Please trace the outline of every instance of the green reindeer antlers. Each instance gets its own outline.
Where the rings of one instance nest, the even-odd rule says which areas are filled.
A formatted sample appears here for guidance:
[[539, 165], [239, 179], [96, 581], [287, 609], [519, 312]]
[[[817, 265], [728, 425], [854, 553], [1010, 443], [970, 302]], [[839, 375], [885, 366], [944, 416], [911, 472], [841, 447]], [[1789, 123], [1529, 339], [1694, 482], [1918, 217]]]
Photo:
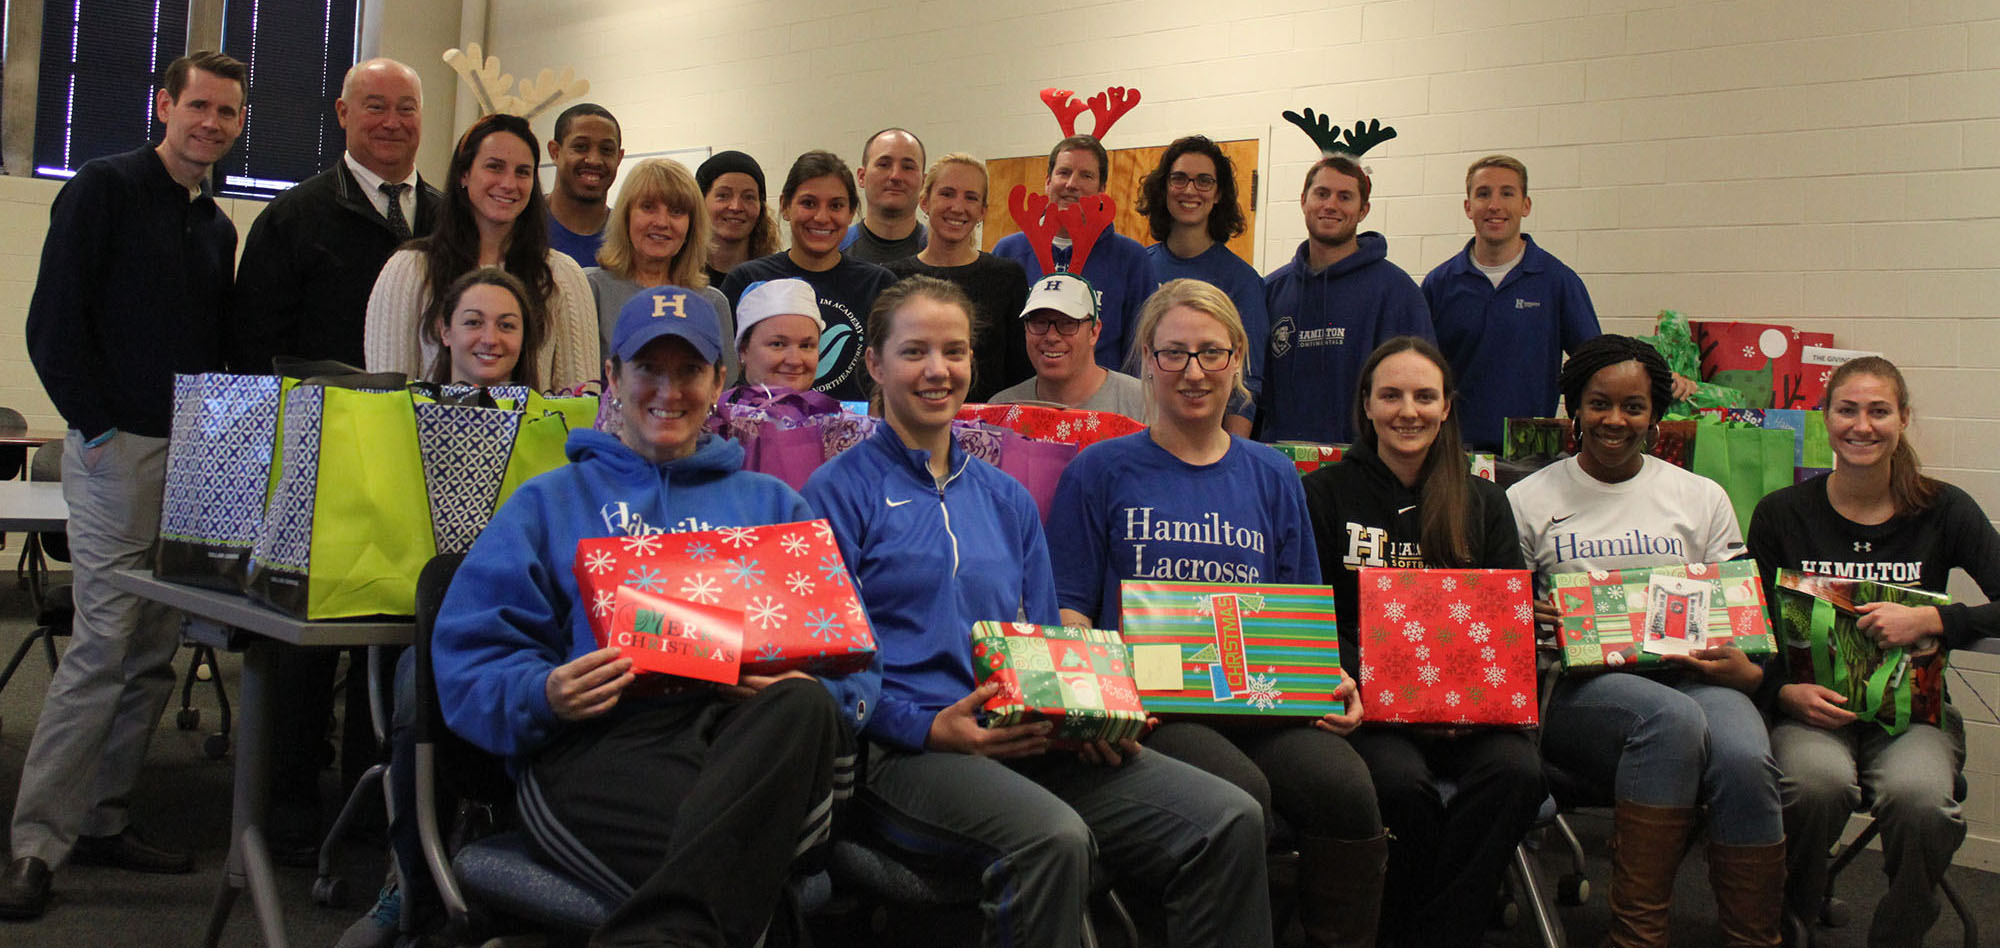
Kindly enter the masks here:
[[1283, 117], [1306, 133], [1325, 155], [1340, 152], [1359, 157], [1373, 147], [1395, 137], [1397, 133], [1393, 127], [1383, 126], [1378, 118], [1364, 122], [1357, 120], [1353, 128], [1344, 130], [1334, 125], [1329, 116], [1317, 113], [1309, 107], [1302, 114], [1292, 111], [1283, 112]]

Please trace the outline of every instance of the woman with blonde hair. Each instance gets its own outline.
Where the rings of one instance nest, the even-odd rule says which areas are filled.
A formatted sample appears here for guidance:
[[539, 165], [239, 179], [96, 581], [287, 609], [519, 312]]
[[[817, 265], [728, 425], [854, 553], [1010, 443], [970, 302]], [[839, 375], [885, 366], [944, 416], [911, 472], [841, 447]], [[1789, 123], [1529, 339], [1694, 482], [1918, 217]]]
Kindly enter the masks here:
[[[1142, 367], [1153, 423], [1144, 431], [1098, 443], [1081, 452], [1061, 475], [1049, 517], [1049, 547], [1063, 623], [1106, 629], [1119, 628], [1121, 581], [1158, 576], [1150, 564], [1173, 563], [1174, 579], [1245, 584], [1320, 584], [1322, 576], [1304, 492], [1294, 465], [1275, 450], [1226, 431], [1223, 420], [1232, 398], [1243, 396], [1248, 337], [1233, 302], [1222, 290], [1202, 281], [1181, 278], [1162, 284], [1141, 308], [1131, 363]], [[1295, 721], [1292, 726], [1237, 726], [1169, 720], [1147, 737], [1145, 746], [1232, 782], [1283, 817], [1300, 834], [1299, 912], [1310, 945], [1373, 945], [1387, 845], [1367, 767], [1345, 738], [1362, 720], [1362, 705], [1350, 679], [1335, 692], [1346, 704], [1345, 713]], [[1241, 543], [1202, 542], [1196, 530], [1162, 540], [1162, 531], [1133, 528], [1141, 520], [1152, 525], [1227, 522]]]
[[[730, 306], [719, 290], [709, 285], [706, 267], [711, 228], [695, 178], [680, 162], [650, 157], [624, 173], [622, 189], [605, 227], [605, 241], [597, 256], [598, 265], [584, 271], [594, 296], [600, 333], [600, 353], [608, 353], [610, 336], [623, 304], [644, 289], [664, 284], [697, 290], [717, 312], [719, 338], [729, 340], [735, 336]], [[725, 379], [733, 377], [738, 366], [734, 346], [724, 346]]]
[[1028, 295], [1027, 279], [1019, 264], [979, 249], [978, 230], [987, 210], [989, 179], [984, 164], [969, 154], [954, 151], [939, 158], [926, 170], [918, 205], [929, 219], [930, 243], [916, 255], [884, 264], [898, 279], [918, 274], [939, 278], [959, 286], [973, 302], [980, 331], [974, 340], [974, 368], [968, 402], [988, 402], [995, 392], [1033, 376], [1019, 320]]

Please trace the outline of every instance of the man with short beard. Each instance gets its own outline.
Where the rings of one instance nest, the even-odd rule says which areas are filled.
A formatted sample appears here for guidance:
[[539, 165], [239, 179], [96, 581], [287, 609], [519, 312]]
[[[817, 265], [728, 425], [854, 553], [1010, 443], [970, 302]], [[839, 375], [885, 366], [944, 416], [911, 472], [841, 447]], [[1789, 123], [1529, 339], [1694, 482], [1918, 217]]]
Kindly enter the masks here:
[[1271, 330], [1258, 411], [1263, 441], [1297, 440], [1321, 443], [1352, 442], [1353, 400], [1359, 370], [1376, 347], [1394, 336], [1415, 335], [1430, 341], [1434, 334], [1425, 300], [1407, 273], [1386, 259], [1387, 239], [1378, 232], [1357, 232], [1369, 209], [1371, 178], [1352, 155], [1337, 153], [1324, 157], [1309, 170], [1300, 199], [1308, 234], [1292, 261], [1265, 278]]

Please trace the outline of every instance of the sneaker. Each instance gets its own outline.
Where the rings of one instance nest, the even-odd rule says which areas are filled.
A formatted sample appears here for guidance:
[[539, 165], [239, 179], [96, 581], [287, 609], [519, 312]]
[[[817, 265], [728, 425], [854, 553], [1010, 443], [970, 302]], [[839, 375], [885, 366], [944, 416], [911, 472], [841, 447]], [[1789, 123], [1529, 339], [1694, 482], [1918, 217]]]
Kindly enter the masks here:
[[397, 943], [402, 905], [402, 893], [393, 878], [381, 888], [376, 904], [363, 916], [347, 928], [335, 944], [335, 948], [391, 948]]

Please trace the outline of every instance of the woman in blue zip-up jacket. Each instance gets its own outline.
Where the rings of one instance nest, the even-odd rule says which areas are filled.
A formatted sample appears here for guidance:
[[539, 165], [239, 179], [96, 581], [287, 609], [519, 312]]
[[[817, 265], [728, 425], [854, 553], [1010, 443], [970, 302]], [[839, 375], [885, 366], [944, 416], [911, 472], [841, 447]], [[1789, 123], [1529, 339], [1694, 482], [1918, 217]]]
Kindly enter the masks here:
[[638, 692], [630, 660], [596, 645], [572, 569], [578, 540], [801, 521], [813, 515], [799, 496], [773, 477], [741, 471], [742, 448], [701, 431], [722, 382], [718, 323], [701, 294], [667, 285], [642, 292], [625, 305], [612, 335], [607, 391], [624, 424], [619, 435], [573, 431], [566, 447], [572, 463], [528, 482], [503, 505], [467, 555], [447, 594], [432, 636], [441, 711], [454, 731], [508, 762], [522, 822], [545, 856], [581, 880], [626, 900], [596, 937], [605, 944], [789, 944], [803, 937], [784, 885], [797, 856], [828, 837], [835, 790], [850, 783], [853, 741], [880, 684], [877, 671], [818, 679], [800, 672], [743, 678], [740, 687]]
[[884, 668], [881, 702], [864, 728], [869, 756], [856, 806], [871, 833], [921, 862], [979, 874], [987, 945], [1075, 946], [1080, 943], [1094, 857], [1102, 856], [1114, 880], [1134, 880], [1137, 892], [1163, 893], [1170, 944], [1257, 946], [1271, 941], [1261, 812], [1253, 799], [1228, 783], [1131, 743], [1093, 746], [1080, 753], [1049, 752], [1048, 723], [984, 728], [977, 711], [998, 691], [992, 684], [975, 688], [970, 661], [970, 627], [980, 620], [1059, 621], [1051, 571], [1036, 506], [1024, 486], [953, 445], [949, 427], [970, 386], [973, 306], [954, 285], [918, 275], [881, 293], [868, 320], [866, 365], [881, 394], [885, 422], [875, 435], [813, 474], [804, 495], [831, 523], [874, 626]]

